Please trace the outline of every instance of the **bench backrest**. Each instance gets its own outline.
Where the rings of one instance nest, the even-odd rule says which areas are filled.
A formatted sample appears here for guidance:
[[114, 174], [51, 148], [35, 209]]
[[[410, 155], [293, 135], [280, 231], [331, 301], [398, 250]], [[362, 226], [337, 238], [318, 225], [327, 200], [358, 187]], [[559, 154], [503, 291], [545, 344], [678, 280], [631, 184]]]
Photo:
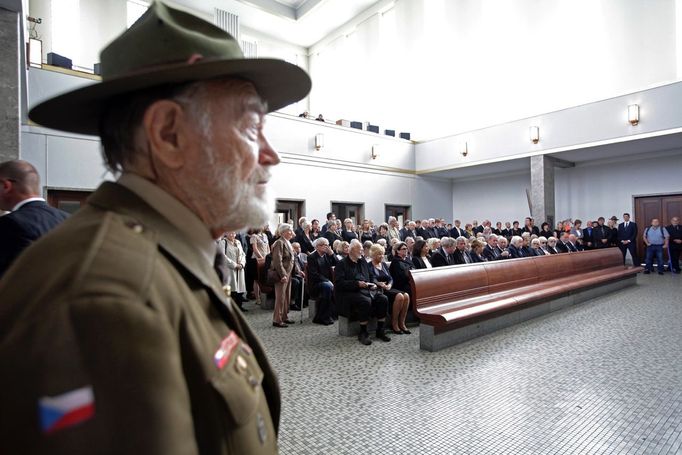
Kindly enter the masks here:
[[504, 260], [462, 265], [449, 266], [430, 269], [411, 270], [410, 275], [412, 298], [418, 313], [420, 307], [427, 307], [471, 297], [509, 290], [529, 285], [552, 281], [557, 278], [571, 276], [623, 265], [623, 259], [620, 250], [615, 247], [597, 250]]

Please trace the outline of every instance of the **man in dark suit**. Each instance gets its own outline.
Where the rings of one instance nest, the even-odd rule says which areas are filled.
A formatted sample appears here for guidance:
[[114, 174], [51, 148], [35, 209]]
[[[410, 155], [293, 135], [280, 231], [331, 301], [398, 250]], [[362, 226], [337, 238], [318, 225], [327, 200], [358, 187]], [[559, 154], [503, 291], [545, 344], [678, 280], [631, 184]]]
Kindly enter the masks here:
[[450, 265], [455, 265], [455, 260], [453, 255], [455, 248], [455, 240], [449, 237], [447, 237], [441, 241], [441, 246], [431, 255], [430, 261], [433, 267], [440, 267]]
[[437, 238], [441, 238], [449, 236], [449, 231], [446, 227], [444, 219], [436, 219], [436, 226]]
[[306, 277], [308, 281], [310, 297], [317, 300], [317, 311], [313, 318], [313, 322], [318, 324], [327, 325], [333, 324], [334, 309], [332, 303], [332, 299], [334, 288], [332, 280], [332, 267], [336, 266], [337, 260], [325, 237], [320, 237], [314, 241], [315, 251], [308, 256]]
[[467, 239], [462, 237], [456, 239], [456, 248], [453, 254], [455, 262], [455, 264], [469, 264], [474, 262], [470, 255], [468, 251], [466, 251]]
[[502, 258], [500, 256], [502, 252], [498, 246], [498, 236], [494, 234], [489, 236], [487, 240], [487, 244], [484, 248], [482, 255], [488, 261], [492, 261], [497, 260]]
[[636, 249], [636, 241], [638, 230], [637, 224], [630, 220], [630, 213], [623, 213], [623, 222], [618, 225], [617, 242], [622, 253], [624, 262], [628, 251], [629, 251], [633, 261], [633, 265], [639, 265]]
[[673, 273], [678, 274], [680, 273], [680, 267], [679, 263], [680, 253], [682, 250], [682, 226], [680, 226], [678, 217], [672, 217], [670, 226], [665, 227], [669, 234], [669, 256], [671, 265], [670, 269]]
[[460, 238], [458, 237], [466, 236], [466, 232], [465, 229], [461, 227], [461, 221], [457, 219], [455, 220], [454, 221], [454, 225], [451, 230], [450, 232], [450, 236], [455, 239]]
[[525, 221], [525, 226], [524, 224], [523, 232], [528, 232], [532, 235], [533, 234], [539, 236], [540, 234], [539, 228], [534, 224], [534, 219], [530, 217], [526, 217], [524, 221]]
[[609, 235], [608, 227], [604, 225], [605, 220], [604, 217], [599, 217], [597, 223], [596, 227], [593, 226], [592, 233], [592, 244], [595, 249], [598, 249], [608, 247], [608, 243]]
[[416, 224], [412, 221], [408, 221], [403, 229], [401, 229], [400, 233], [401, 241], [405, 241], [408, 237], [410, 237], [414, 239], [417, 235], [416, 228]]
[[377, 317], [376, 338], [386, 342], [391, 340], [385, 333], [384, 326], [388, 308], [388, 298], [382, 293], [376, 292], [378, 286], [372, 280], [369, 263], [361, 257], [362, 251], [362, 245], [359, 241], [353, 240], [350, 245], [349, 255], [339, 262], [335, 270], [335, 278], [334, 282], [338, 300], [339, 314], [346, 317], [356, 316], [360, 323], [360, 332], [358, 336], [359, 342], [364, 345], [371, 345], [367, 328], [370, 317]]
[[24, 249], [40, 237], [68, 218], [68, 213], [49, 206], [40, 195], [40, 178], [34, 166], [24, 160], [14, 160], [0, 163], [0, 209], [12, 212], [0, 218], [0, 278]]

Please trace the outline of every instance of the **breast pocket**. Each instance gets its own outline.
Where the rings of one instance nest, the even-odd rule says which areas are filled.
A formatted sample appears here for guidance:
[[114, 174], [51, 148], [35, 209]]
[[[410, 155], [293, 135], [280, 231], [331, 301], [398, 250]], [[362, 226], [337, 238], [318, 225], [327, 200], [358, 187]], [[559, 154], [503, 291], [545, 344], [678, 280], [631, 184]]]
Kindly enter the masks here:
[[212, 371], [208, 372], [208, 379], [211, 385], [225, 404], [230, 419], [234, 425], [241, 426], [254, 419], [258, 409], [264, 403], [265, 397], [261, 386], [264, 374], [250, 348], [234, 332], [230, 332], [214, 355]]

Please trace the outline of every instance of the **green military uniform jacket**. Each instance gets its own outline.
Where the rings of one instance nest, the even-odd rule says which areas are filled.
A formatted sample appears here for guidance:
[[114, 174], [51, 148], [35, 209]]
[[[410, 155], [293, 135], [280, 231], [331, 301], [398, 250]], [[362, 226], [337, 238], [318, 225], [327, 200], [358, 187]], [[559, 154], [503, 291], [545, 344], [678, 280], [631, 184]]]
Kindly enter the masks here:
[[27, 249], [0, 282], [0, 454], [28, 454], [131, 453], [140, 454], [264, 454], [277, 452], [276, 434], [280, 410], [278, 381], [265, 356], [262, 346], [232, 303], [226, 299], [212, 264], [180, 228], [137, 193], [118, 183], [103, 183], [78, 213]]

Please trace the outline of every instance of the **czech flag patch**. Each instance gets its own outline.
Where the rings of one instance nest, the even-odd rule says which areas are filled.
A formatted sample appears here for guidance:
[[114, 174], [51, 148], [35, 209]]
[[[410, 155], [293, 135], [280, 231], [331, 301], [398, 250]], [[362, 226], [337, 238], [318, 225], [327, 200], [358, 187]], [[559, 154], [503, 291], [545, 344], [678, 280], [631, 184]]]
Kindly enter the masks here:
[[234, 350], [239, 343], [239, 338], [233, 330], [228, 336], [222, 340], [221, 345], [214, 355], [214, 362], [217, 367], [221, 369], [227, 364]]
[[91, 387], [87, 386], [52, 397], [43, 397], [39, 399], [39, 411], [41, 427], [43, 433], [49, 434], [78, 424], [88, 420], [94, 416], [94, 395]]

